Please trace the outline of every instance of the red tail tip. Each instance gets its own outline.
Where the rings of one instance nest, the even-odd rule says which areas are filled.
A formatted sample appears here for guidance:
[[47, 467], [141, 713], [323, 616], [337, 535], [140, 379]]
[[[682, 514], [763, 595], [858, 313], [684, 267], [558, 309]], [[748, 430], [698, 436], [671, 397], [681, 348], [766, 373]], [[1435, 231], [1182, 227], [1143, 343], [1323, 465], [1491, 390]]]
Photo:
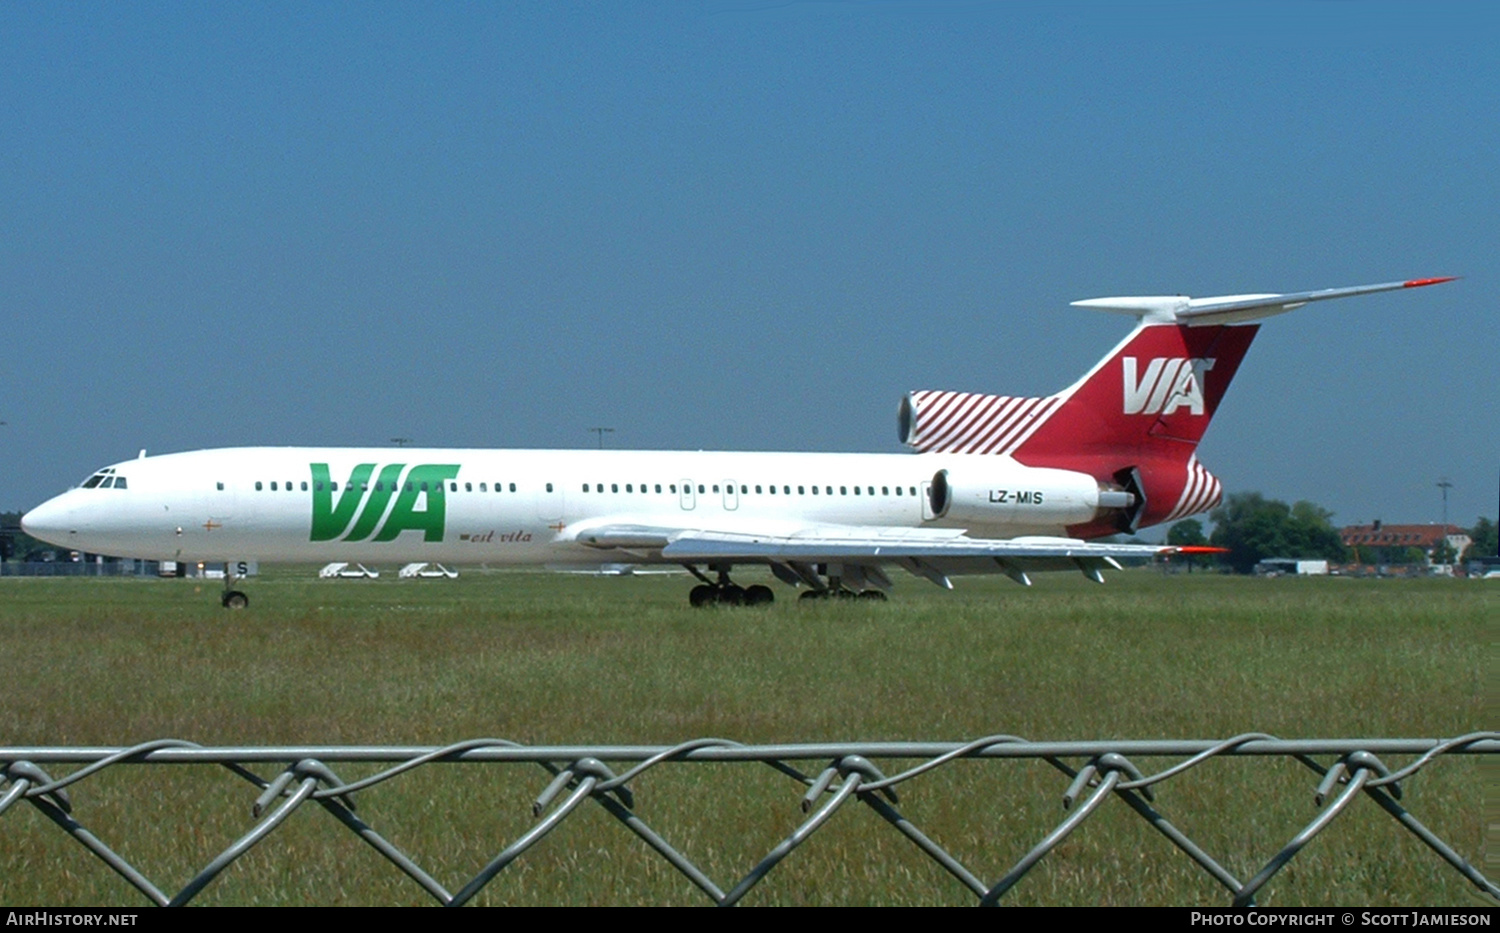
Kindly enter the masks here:
[[1418, 279], [1406, 281], [1402, 286], [1406, 288], [1411, 288], [1427, 286], [1456, 280], [1460, 277], [1454, 276], [1438, 277]]
[[1183, 545], [1172, 548], [1173, 553], [1190, 555], [1203, 554], [1225, 554], [1229, 553], [1229, 549], [1223, 547]]

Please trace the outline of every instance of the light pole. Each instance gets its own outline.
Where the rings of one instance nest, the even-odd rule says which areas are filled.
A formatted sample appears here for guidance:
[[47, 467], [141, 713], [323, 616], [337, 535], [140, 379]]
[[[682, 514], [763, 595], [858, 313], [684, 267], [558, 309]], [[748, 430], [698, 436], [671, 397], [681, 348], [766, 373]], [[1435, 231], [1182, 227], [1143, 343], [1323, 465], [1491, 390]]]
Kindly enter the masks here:
[[1435, 485], [1441, 489], [1443, 502], [1441, 534], [1441, 552], [1444, 557], [1444, 564], [1452, 563], [1449, 559], [1449, 553], [1447, 527], [1448, 523], [1448, 491], [1454, 484], [1446, 477], [1442, 477]]

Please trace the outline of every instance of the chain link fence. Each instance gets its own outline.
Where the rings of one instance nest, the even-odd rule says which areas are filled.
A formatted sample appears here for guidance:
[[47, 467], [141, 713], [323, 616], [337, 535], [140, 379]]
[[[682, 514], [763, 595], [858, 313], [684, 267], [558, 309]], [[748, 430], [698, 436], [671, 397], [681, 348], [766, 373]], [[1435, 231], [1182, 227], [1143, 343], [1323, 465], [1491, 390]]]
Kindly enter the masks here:
[[[1072, 832], [1114, 800], [1136, 815], [1222, 888], [1228, 905], [1247, 907], [1310, 842], [1358, 800], [1368, 801], [1417, 839], [1492, 904], [1500, 904], [1500, 888], [1402, 805], [1403, 781], [1444, 758], [1500, 754], [1500, 733], [1482, 732], [1446, 739], [1280, 739], [1264, 734], [1244, 734], [1218, 741], [1035, 742], [1000, 734], [965, 743], [860, 743], [752, 745], [708, 737], [672, 746], [525, 746], [498, 739], [476, 739], [442, 747], [207, 747], [168, 738], [127, 748], [0, 748], [0, 847], [6, 846], [5, 815], [24, 801], [156, 905], [177, 906], [191, 902], [236, 860], [273, 837], [295, 811], [312, 803], [390, 862], [439, 905], [464, 905], [562, 823], [589, 806], [598, 807], [700, 891], [705, 901], [725, 907], [739, 903], [798, 848], [808, 843], [843, 808], [862, 805], [960, 884], [978, 905], [996, 905]], [[176, 892], [165, 891], [85, 824], [68, 791], [110, 770], [141, 766], [215, 765], [226, 769], [256, 792], [248, 801], [255, 826], [213, 858]], [[355, 811], [358, 792], [455, 763], [540, 768], [529, 828], [497, 848], [483, 868], [452, 892]], [[737, 878], [715, 879], [640, 815], [634, 800], [659, 769], [705, 763], [770, 767], [783, 776], [801, 819], [748, 872]], [[902, 813], [900, 793], [919, 793], [920, 779], [962, 761], [979, 761], [1000, 770], [1019, 759], [1044, 762], [1058, 773], [1064, 817], [1000, 877], [983, 878]], [[1245, 880], [1233, 874], [1217, 856], [1174, 824], [1157, 801], [1157, 791], [1217, 758], [1294, 760], [1307, 769], [1317, 815]], [[384, 768], [367, 777], [345, 782], [333, 767], [353, 763]], [[1383, 758], [1410, 758], [1409, 763], [1393, 768]], [[1153, 771], [1142, 762], [1176, 759]], [[782, 811], [765, 818], [785, 820]]]

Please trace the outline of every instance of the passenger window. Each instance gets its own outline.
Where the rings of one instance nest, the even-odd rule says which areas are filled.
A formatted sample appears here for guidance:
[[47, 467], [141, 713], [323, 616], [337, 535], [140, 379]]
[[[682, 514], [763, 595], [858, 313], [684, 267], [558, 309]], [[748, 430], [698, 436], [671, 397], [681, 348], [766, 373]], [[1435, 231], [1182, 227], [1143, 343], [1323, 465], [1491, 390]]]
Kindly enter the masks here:
[[874, 486], [868, 487], [868, 495], [872, 496], [875, 495]]
[[805, 487], [800, 485], [797, 487], [798, 491], [798, 495], [805, 495]]
[[909, 493], [912, 497], [917, 495], [916, 487], [909, 487]]
[[308, 482], [303, 480], [300, 484], [300, 491], [308, 491]]
[[902, 488], [898, 486], [895, 494], [898, 496], [902, 496], [903, 492]]
[[882, 493], [881, 494], [885, 496], [889, 496], [890, 494], [888, 486], [881, 486]]
[[833, 490], [831, 486], [825, 487], [826, 494], [831, 495], [833, 494]]
[[655, 484], [654, 491], [659, 494], [662, 492], [661, 484]]
[[382, 491], [384, 487], [382, 482], [378, 481], [375, 485], [375, 489], [377, 492]]
[[698, 493], [703, 494], [705, 490], [704, 484], [698, 484]]
[[484, 481], [479, 484], [479, 491], [482, 493], [487, 491], [487, 485]]
[[611, 484], [611, 493], [618, 493], [619, 489], [618, 484]]
[[[510, 483], [509, 488], [509, 492], [516, 492], [516, 483]], [[549, 493], [551, 491], [551, 487], [549, 483], [548, 489]]]
[[626, 484], [626, 492], [628, 493], [633, 492], [632, 484]]
[[[553, 492], [553, 484], [549, 482], [546, 485], [546, 491], [549, 493]], [[513, 487], [514, 485], [512, 483], [512, 491], [514, 491]]]
[[761, 494], [762, 492], [762, 486], [758, 484], [757, 486], [756, 484], [755, 490], [757, 494]]
[[791, 494], [790, 486], [783, 486], [783, 494], [787, 495]]
[[714, 484], [712, 488], [714, 493], [716, 494], [720, 492], [719, 484]]
[[458, 492], [458, 484], [455, 482], [450, 482], [450, 492]]
[[[224, 491], [224, 486], [223, 482], [217, 482], [216, 487], [217, 491]], [[320, 489], [322, 484], [319, 484]]]
[[270, 491], [277, 491], [277, 483], [273, 480], [270, 484]]
[[856, 486], [854, 488], [854, 494], [857, 496], [861, 494], [861, 492], [860, 487]]
[[741, 494], [748, 494], [748, 486], [743, 484], [742, 483], [740, 490]]
[[465, 492], [472, 492], [472, 483], [466, 482], [464, 485]]
[[262, 481], [256, 481], [254, 485], [255, 491], [262, 491]]
[[813, 485], [812, 490], [812, 495], [819, 495], [819, 487]]
[[[429, 484], [426, 482], [421, 482], [420, 487], [421, 491], [425, 493], [429, 491]], [[410, 491], [411, 487], [411, 483], [408, 483], [408, 490]]]

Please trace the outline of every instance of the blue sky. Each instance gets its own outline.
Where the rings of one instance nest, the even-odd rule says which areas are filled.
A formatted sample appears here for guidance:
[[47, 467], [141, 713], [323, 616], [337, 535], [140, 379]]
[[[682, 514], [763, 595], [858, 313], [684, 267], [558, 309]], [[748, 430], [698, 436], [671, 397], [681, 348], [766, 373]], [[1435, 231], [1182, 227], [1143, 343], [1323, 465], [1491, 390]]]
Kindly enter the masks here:
[[1070, 300], [1108, 295], [1288, 291], [1456, 273], [1461, 283], [1315, 306], [1266, 323], [1199, 453], [1228, 489], [1319, 502], [1341, 522], [1438, 520], [1440, 476], [1452, 478], [1451, 519], [1495, 516], [1500, 449], [1494, 273], [1500, 237], [1500, 13], [1482, 4], [1075, 4], [741, 3], [676, 4], [6, 4], [0, 7], [0, 281], [9, 383], [0, 407], [0, 509], [22, 509], [135, 452], [249, 444], [383, 445], [397, 435], [427, 446], [590, 447], [601, 425], [615, 447], [897, 451], [895, 409], [903, 392], [926, 387], [1040, 395], [1068, 384], [1124, 335], [1127, 320], [1067, 307]]

